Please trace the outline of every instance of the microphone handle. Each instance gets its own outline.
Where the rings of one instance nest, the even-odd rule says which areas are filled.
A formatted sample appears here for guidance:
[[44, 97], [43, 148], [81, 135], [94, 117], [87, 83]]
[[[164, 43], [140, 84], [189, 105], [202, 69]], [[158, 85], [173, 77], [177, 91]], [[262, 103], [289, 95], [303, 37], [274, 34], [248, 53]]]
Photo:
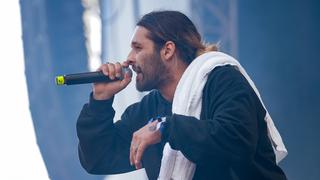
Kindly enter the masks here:
[[119, 80], [121, 80], [117, 78], [113, 80], [112, 80], [107, 76], [106, 76], [100, 71], [96, 71], [98, 72], [88, 72], [73, 74], [65, 75], [64, 78], [64, 84], [68, 85], [81, 84], [91, 83], [104, 82], [109, 82]]
[[56, 76], [56, 84], [59, 85], [69, 85], [82, 84], [91, 83], [106, 82], [106, 83], [123, 79], [125, 73], [129, 73], [130, 76], [132, 76], [132, 71], [128, 68], [122, 68], [122, 73], [120, 78], [116, 78], [113, 80], [112, 80], [107, 76], [104, 75], [102, 71], [88, 72], [81, 73], [71, 74], [60, 76]]

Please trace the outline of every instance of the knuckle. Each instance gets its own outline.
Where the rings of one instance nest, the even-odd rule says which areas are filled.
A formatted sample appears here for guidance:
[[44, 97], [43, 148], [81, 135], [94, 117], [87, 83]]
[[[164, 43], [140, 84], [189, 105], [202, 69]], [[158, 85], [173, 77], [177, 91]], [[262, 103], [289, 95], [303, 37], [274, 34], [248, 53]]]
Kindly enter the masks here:
[[[132, 141], [137, 141], [137, 137], [138, 136], [134, 135], [133, 134]], [[134, 144], [133, 142], [132, 144]]]
[[138, 132], [134, 132], [133, 135], [133, 137], [138, 138], [139, 136]]
[[107, 63], [109, 64], [105, 64], [106, 66], [111, 67], [112, 67], [113, 64], [111, 63]]

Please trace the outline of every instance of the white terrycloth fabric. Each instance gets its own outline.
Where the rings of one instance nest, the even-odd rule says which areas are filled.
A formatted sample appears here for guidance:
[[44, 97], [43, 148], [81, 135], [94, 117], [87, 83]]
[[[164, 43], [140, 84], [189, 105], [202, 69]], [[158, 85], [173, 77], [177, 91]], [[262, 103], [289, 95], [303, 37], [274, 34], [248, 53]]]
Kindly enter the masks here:
[[[209, 74], [215, 67], [229, 65], [235, 66], [239, 70], [249, 83], [259, 98], [264, 108], [266, 109], [262, 101], [259, 93], [253, 82], [237, 60], [232, 57], [221, 52], [208, 52], [196, 58], [188, 67], [182, 76], [177, 86], [174, 96], [172, 108], [172, 113], [178, 114], [200, 118], [202, 99], [202, 92], [207, 80]], [[160, 171], [158, 179], [161, 180], [167, 180], [171, 179], [176, 180], [191, 180], [194, 174], [196, 165], [184, 157], [184, 156], [180, 151], [172, 150], [168, 142], [164, 148]], [[276, 157], [276, 163], [280, 162], [287, 154], [287, 151], [281, 137], [274, 124], [267, 110], [266, 111], [265, 120], [267, 124], [268, 131], [268, 135], [271, 141]]]

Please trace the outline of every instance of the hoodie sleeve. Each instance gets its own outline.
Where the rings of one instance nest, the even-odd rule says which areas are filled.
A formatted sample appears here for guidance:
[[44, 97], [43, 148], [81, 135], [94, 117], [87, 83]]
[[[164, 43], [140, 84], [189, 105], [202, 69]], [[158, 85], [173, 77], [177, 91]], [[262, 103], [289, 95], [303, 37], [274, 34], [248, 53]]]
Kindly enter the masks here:
[[[79, 140], [78, 151], [81, 164], [88, 173], [95, 174], [107, 174], [122, 173], [134, 170], [132, 166], [130, 166], [129, 159], [129, 150], [131, 138], [130, 128], [126, 127], [122, 120], [113, 123], [115, 112], [112, 107], [113, 99], [100, 101], [102, 100], [94, 100], [91, 93], [89, 103], [84, 105], [78, 118], [77, 125], [77, 133]], [[124, 112], [124, 118], [127, 116]]]

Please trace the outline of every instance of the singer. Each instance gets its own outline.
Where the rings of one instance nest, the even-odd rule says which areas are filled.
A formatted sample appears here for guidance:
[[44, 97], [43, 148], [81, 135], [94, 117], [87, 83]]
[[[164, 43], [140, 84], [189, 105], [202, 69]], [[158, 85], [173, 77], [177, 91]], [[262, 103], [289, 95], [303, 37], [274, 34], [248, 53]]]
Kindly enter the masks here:
[[138, 22], [131, 41], [131, 50], [125, 62], [112, 64], [104, 64], [98, 69], [111, 79], [119, 77], [123, 67], [131, 66], [136, 74], [136, 87], [138, 91], [151, 91], [139, 102], [128, 106], [119, 121], [113, 123], [115, 111], [112, 107], [114, 96], [130, 83], [131, 77], [125, 74], [124, 79], [107, 83], [95, 83], [88, 103], [83, 106], [77, 122], [77, 132], [79, 139], [79, 154], [80, 162], [87, 172], [94, 174], [109, 174], [129, 172], [136, 169], [145, 168], [147, 175], [150, 180], [158, 179], [163, 180], [173, 179], [194, 180], [256, 180], [269, 179], [284, 180], [286, 176], [277, 163], [286, 155], [287, 151], [277, 130], [273, 124], [271, 117], [265, 107], [257, 89], [246, 72], [237, 60], [228, 55], [218, 51], [214, 44], [208, 45], [203, 44], [200, 35], [191, 20], [182, 13], [175, 11], [156, 11], [144, 15]]

